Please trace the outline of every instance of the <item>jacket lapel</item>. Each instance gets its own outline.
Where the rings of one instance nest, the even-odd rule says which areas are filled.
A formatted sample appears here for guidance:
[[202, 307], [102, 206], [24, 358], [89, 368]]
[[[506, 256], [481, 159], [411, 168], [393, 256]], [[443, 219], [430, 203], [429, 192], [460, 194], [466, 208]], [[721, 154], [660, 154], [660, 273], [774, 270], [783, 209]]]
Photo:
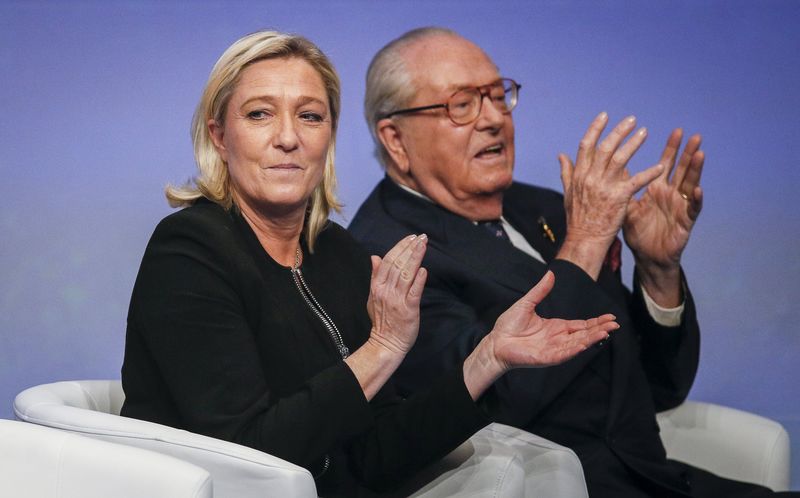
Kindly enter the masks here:
[[428, 233], [430, 240], [429, 244], [475, 271], [493, 280], [498, 284], [522, 293], [527, 292], [542, 276], [546, 269], [545, 265], [521, 251], [505, 240], [494, 237], [483, 228], [424, 199], [404, 191], [391, 180], [387, 178], [382, 181], [382, 193], [384, 205], [391, 216], [399, 220], [419, 233]]
[[[554, 259], [561, 242], [557, 232], [557, 228], [552, 225], [553, 221], [545, 219], [540, 213], [532, 212], [518, 212], [512, 203], [504, 202], [504, 216], [514, 228], [522, 234], [528, 242], [544, 259], [548, 263]], [[555, 240], [551, 240], [548, 236], [548, 230]], [[544, 225], [547, 225], [547, 231]]]

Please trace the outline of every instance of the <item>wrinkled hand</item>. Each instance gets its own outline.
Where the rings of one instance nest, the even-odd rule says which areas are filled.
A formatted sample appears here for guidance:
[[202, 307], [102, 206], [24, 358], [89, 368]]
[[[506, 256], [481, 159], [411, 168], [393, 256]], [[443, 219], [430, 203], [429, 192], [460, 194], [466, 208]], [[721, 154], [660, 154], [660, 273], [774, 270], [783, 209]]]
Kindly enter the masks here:
[[569, 260], [581, 267], [594, 278], [596, 278], [609, 247], [621, 227], [630, 201], [634, 194], [656, 178], [663, 171], [663, 166], [658, 164], [631, 177], [626, 165], [647, 137], [646, 129], [642, 128], [625, 141], [635, 127], [635, 117], [628, 117], [620, 122], [598, 146], [598, 141], [608, 122], [608, 114], [602, 113], [594, 119], [580, 143], [575, 166], [566, 154], [559, 155], [567, 221], [567, 234], [558, 258]]
[[608, 337], [608, 333], [618, 328], [614, 315], [608, 314], [588, 320], [543, 319], [535, 313], [535, 308], [549, 293], [553, 287], [555, 278], [552, 272], [548, 272], [531, 290], [498, 318], [490, 335], [495, 359], [501, 366], [504, 371], [521, 367], [545, 367], [561, 363], [573, 357], [593, 344]]
[[693, 226], [702, 208], [703, 197], [700, 182], [704, 160], [704, 153], [700, 150], [701, 138], [698, 134], [689, 138], [676, 166], [676, 159], [681, 143], [683, 133], [681, 129], [676, 129], [671, 133], [659, 162], [664, 168], [662, 173], [648, 187], [640, 199], [632, 199], [629, 203], [623, 227], [623, 234], [627, 244], [634, 254], [638, 265], [652, 265], [663, 268], [675, 267], [679, 266], [682, 252], [687, 244]]
[[397, 243], [383, 258], [372, 256], [372, 272], [370, 292], [367, 305], [369, 316], [372, 322], [372, 327], [369, 340], [393, 353], [405, 355], [413, 345], [417, 337], [419, 326], [419, 310], [420, 300], [427, 276], [426, 270], [420, 267], [427, 245], [427, 237], [411, 235]]

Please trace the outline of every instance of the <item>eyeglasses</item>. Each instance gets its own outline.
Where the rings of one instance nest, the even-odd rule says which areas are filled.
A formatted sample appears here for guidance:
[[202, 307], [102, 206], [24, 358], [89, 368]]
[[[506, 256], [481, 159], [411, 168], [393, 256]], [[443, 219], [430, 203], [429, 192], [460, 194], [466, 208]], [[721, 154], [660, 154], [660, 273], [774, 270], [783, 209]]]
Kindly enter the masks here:
[[510, 78], [502, 78], [490, 84], [479, 87], [464, 88], [452, 94], [446, 103], [422, 106], [393, 111], [385, 115], [381, 119], [389, 118], [396, 115], [407, 114], [438, 108], [444, 108], [452, 122], [458, 125], [468, 124], [477, 119], [481, 112], [484, 97], [488, 97], [497, 110], [505, 114], [510, 113], [517, 105], [520, 85]]

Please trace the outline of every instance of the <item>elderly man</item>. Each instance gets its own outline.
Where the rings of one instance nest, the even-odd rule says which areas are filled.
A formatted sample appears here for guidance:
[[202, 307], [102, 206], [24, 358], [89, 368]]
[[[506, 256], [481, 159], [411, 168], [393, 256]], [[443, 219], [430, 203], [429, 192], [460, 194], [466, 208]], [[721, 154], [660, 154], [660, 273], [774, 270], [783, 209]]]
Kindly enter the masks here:
[[[516, 371], [497, 382], [482, 401], [495, 420], [515, 425], [572, 448], [581, 459], [591, 497], [738, 496], [770, 492], [764, 488], [724, 479], [685, 464], [667, 460], [654, 414], [682, 403], [691, 387], [698, 363], [699, 333], [694, 306], [679, 262], [702, 204], [702, 191], [699, 184], [704, 159], [699, 136], [689, 138], [681, 154], [682, 130], [673, 131], [657, 165], [631, 176], [625, 166], [648, 134], [629, 116], [601, 140], [609, 118], [604, 112], [595, 118], [581, 142], [575, 163], [564, 154], [559, 157], [565, 194], [513, 182], [514, 130], [511, 112], [517, 103], [520, 84], [501, 76], [492, 60], [477, 46], [453, 32], [438, 28], [424, 28], [407, 33], [382, 49], [374, 58], [367, 74], [366, 117], [387, 175], [361, 206], [349, 229], [369, 250], [381, 255], [408, 233], [427, 233], [430, 242], [424, 264], [430, 273], [422, 301], [421, 331], [416, 345], [394, 378], [399, 388], [409, 393], [463, 360], [491, 328], [497, 318], [550, 269], [556, 275], [555, 289], [536, 309], [542, 315], [576, 319], [613, 312], [621, 326], [604, 346], [594, 348], [558, 367]], [[636, 261], [633, 292], [622, 286], [619, 273], [620, 229]], [[633, 195], [647, 187], [639, 200]]]

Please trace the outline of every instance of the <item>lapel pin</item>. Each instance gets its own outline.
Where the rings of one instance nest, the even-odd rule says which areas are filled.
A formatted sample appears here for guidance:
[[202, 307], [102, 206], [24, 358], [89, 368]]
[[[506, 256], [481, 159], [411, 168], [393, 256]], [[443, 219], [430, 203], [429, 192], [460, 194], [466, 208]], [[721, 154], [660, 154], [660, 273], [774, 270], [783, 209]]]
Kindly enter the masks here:
[[546, 219], [542, 215], [538, 219], [538, 223], [541, 225], [543, 233], [542, 236], [547, 238], [553, 243], [555, 243], [555, 237], [553, 232], [547, 223]]

